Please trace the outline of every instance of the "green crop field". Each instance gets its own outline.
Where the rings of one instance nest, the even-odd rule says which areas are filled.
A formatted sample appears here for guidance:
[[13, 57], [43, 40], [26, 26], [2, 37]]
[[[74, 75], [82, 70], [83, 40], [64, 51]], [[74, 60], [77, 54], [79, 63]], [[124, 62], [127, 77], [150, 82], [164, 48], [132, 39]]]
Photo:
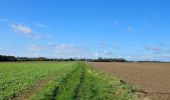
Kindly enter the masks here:
[[23, 99], [36, 100], [136, 100], [137, 96], [137, 90], [132, 86], [126, 83], [122, 83], [117, 79], [107, 75], [99, 72], [94, 69], [93, 69], [88, 65], [83, 62], [3, 62], [1, 63], [0, 64], [0, 100], [6, 100], [10, 99], [17, 100]]

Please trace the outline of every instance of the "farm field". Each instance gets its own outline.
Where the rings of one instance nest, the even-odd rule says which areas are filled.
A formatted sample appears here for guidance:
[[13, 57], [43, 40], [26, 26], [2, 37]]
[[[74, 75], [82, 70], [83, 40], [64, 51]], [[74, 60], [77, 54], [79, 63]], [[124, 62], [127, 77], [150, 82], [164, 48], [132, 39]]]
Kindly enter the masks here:
[[139, 88], [141, 92], [142, 92], [146, 95], [143, 96], [146, 96], [154, 100], [170, 100], [170, 63], [100, 63], [102, 62], [96, 63], [96, 62], [94, 63], [90, 63], [90, 65], [91, 65], [98, 70], [112, 75], [117, 77], [118, 78], [135, 86]]
[[[32, 86], [32, 84], [42, 85], [42, 86], [48, 83], [48, 81], [52, 80], [56, 77], [74, 68], [74, 63], [60, 63], [42, 62], [3, 62], [5, 63], [0, 63], [0, 100], [4, 99], [8, 99], [17, 95], [17, 93], [21, 92], [28, 89], [28, 88]], [[27, 96], [29, 94], [24, 94], [23, 97]], [[37, 90], [33, 90], [31, 91], [35, 91]], [[40, 88], [39, 86], [37, 89]], [[33, 88], [35, 88], [34, 86]]]
[[11, 100], [79, 100], [77, 99], [86, 100], [136, 100], [137, 98], [138, 90], [132, 86], [119, 80], [115, 78], [99, 72], [89, 66], [89, 65], [82, 62], [3, 62], [1, 63], [0, 64], [0, 100], [6, 100], [10, 99]]

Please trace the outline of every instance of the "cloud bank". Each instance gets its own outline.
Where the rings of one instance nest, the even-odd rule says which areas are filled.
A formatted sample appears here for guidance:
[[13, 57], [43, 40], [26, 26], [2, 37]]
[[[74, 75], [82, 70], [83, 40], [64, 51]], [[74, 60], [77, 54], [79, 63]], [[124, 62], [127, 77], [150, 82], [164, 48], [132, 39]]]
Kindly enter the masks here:
[[20, 24], [13, 24], [12, 27], [14, 30], [14, 31], [28, 35], [28, 36], [32, 36], [32, 29], [30, 27]]

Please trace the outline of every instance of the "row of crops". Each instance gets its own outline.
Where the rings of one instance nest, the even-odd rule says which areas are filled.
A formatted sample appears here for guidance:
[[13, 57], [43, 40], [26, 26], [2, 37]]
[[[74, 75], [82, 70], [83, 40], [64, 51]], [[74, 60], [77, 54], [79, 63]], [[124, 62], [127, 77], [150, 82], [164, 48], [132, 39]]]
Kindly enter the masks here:
[[7, 62], [3, 63], [0, 63], [0, 100], [5, 100], [15, 96], [19, 93], [26, 90], [34, 84], [36, 84], [39, 80], [43, 80], [49, 77], [57, 77], [64, 73], [69, 71], [73, 69], [75, 64], [76, 63], [64, 63], [46, 62]]
[[27, 98], [25, 99], [34, 100], [132, 100], [137, 98], [137, 94], [135, 88], [126, 83], [121, 82], [117, 79], [107, 75], [99, 72], [94, 69], [92, 69], [89, 65], [82, 62], [61, 62], [57, 63], [53, 62], [25, 62], [21, 63], [0, 63], [0, 100], [6, 100], [17, 96], [21, 94], [30, 87], [34, 84], [49, 77], [53, 77], [49, 83], [43, 87], [43, 88]]

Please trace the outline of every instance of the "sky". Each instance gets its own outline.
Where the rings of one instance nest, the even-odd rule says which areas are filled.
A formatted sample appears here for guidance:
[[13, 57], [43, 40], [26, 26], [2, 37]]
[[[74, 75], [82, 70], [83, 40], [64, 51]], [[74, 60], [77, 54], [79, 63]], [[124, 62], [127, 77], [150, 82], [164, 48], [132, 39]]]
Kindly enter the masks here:
[[151, 60], [170, 61], [170, 5], [169, 7], [170, 1], [168, 0], [0, 0], [0, 55], [11, 55], [21, 57], [38, 57], [61, 58], [68, 58], [72, 57], [85, 58], [96, 58], [100, 57], [107, 58], [124, 58], [128, 60]]

